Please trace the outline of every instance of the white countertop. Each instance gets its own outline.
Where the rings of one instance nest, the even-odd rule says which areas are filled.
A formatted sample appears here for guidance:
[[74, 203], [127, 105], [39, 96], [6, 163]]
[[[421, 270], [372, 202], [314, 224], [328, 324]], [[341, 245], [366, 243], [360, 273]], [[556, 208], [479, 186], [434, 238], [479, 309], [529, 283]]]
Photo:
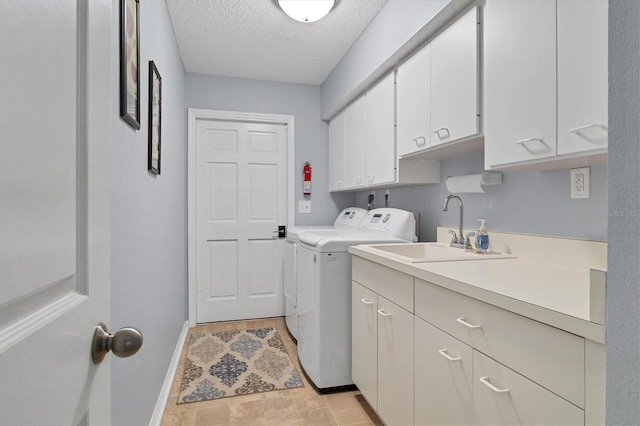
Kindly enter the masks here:
[[366, 245], [349, 247], [350, 253], [397, 270], [448, 289], [598, 342], [604, 343], [605, 272], [589, 269], [521, 258], [420, 263], [412, 263], [398, 260], [371, 249]]

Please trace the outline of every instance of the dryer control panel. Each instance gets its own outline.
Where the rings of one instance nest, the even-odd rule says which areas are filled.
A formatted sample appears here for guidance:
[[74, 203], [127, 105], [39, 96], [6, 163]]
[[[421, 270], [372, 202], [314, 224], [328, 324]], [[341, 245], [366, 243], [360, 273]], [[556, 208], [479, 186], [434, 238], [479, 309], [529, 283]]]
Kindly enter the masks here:
[[334, 228], [354, 228], [358, 226], [368, 211], [364, 209], [356, 207], [351, 207], [343, 210], [338, 216], [334, 222]]
[[413, 213], [403, 210], [392, 208], [379, 208], [368, 211], [357, 229], [384, 233], [408, 241], [416, 242], [417, 238], [415, 234], [415, 218]]

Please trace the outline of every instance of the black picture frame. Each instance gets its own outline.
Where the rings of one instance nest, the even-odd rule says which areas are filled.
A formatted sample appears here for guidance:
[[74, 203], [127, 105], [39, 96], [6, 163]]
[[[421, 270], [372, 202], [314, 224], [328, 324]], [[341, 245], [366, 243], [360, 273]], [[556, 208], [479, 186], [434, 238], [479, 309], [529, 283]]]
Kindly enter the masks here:
[[149, 61], [149, 115], [148, 119], [149, 123], [148, 134], [148, 171], [156, 175], [160, 175], [161, 167], [161, 124], [162, 102], [162, 80], [154, 61]]
[[139, 63], [140, 65], [139, 36], [139, 0], [120, 0], [120, 117], [135, 130], [140, 130], [140, 92], [139, 88], [140, 76]]

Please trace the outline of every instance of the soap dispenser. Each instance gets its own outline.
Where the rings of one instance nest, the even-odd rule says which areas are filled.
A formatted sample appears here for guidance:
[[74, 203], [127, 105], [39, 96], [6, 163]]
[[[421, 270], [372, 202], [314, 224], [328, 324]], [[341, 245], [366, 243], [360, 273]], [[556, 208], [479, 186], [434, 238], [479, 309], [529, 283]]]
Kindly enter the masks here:
[[489, 237], [488, 232], [486, 226], [486, 219], [477, 219], [481, 224], [476, 234], [476, 248], [481, 249], [485, 253], [487, 252], [489, 245]]

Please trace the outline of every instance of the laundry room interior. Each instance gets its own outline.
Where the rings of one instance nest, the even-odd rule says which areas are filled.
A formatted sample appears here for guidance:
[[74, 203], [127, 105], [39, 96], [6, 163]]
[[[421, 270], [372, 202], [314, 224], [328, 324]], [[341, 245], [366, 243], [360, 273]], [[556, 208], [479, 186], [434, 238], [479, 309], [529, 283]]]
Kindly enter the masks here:
[[[138, 348], [124, 355], [110, 356], [110, 424], [135, 425], [244, 424], [248, 425], [633, 424], [640, 423], [640, 66], [640, 4], [630, 0], [116, 0], [103, 2], [110, 16], [108, 124], [110, 212], [110, 330], [134, 327], [141, 332]], [[329, 3], [323, 18], [290, 17], [287, 3]], [[135, 26], [137, 60], [124, 66], [128, 24]], [[130, 80], [138, 88], [133, 105], [126, 104]]]
[[[361, 189], [335, 190], [330, 180], [338, 162], [331, 157], [331, 123], [386, 76], [396, 73], [396, 85], [401, 77], [399, 67], [458, 18], [474, 8], [486, 32], [487, 9], [493, 2], [447, 1], [379, 1], [362, 32], [330, 71], [312, 84], [280, 80], [276, 61], [261, 62], [259, 52], [254, 51], [255, 57], [216, 57], [215, 51], [202, 58], [194, 31], [212, 31], [226, 42], [224, 54], [229, 55], [235, 45], [234, 34], [207, 26], [206, 16], [223, 7], [251, 14], [253, 6], [212, 3], [202, 9], [180, 2], [140, 2], [140, 63], [154, 58], [163, 78], [162, 174], [151, 180], [138, 165], [146, 157], [145, 130], [135, 133], [114, 114], [112, 156], [113, 178], [113, 327], [136, 323], [145, 332], [150, 345], [162, 344], [164, 357], [139, 354], [126, 363], [114, 366], [113, 388], [129, 387], [138, 367], [159, 372], [167, 367], [185, 319], [193, 326], [193, 301], [188, 260], [189, 184], [189, 109], [294, 116], [294, 155], [287, 167], [288, 222], [275, 224], [291, 227], [331, 226], [342, 210], [355, 207], [367, 210], [370, 193], [374, 193], [373, 208], [396, 208], [416, 214], [420, 242], [443, 241], [437, 237], [438, 226], [458, 232], [461, 213], [465, 231], [477, 231], [480, 219], [486, 219], [490, 238], [497, 233], [554, 237], [550, 241], [566, 239], [611, 243], [611, 220], [623, 220], [635, 224], [633, 217], [611, 216], [611, 210], [624, 211], [611, 204], [611, 174], [602, 158], [602, 140], [584, 149], [597, 153], [581, 162], [582, 154], [560, 156], [555, 162], [515, 160], [512, 168], [491, 167], [486, 163], [487, 134], [483, 144], [475, 142], [432, 161], [428, 155], [415, 161], [440, 163], [435, 182], [422, 185], [363, 185]], [[469, 105], [454, 105], [454, 110], [483, 113], [491, 88], [487, 87], [487, 33], [471, 31], [479, 48], [471, 58], [476, 76], [476, 92]], [[442, 203], [449, 194], [446, 178], [476, 175], [494, 169], [502, 174], [502, 184], [481, 187], [484, 193], [458, 193], [464, 205], [463, 213], [454, 199], [445, 212]], [[146, 408], [154, 403], [161, 380], [156, 374], [151, 381], [136, 381], [135, 388], [121, 393], [113, 392], [114, 415], [134, 397]], [[589, 167], [590, 191], [589, 198], [571, 198], [571, 168]], [[551, 141], [563, 139], [556, 134], [555, 64], [553, 68], [551, 86], [538, 90], [550, 94], [538, 108], [551, 118]], [[206, 75], [206, 64], [240, 60], [239, 74]], [[356, 147], [356, 160], [342, 159], [345, 175], [353, 174], [366, 155], [365, 149]], [[598, 91], [599, 111], [607, 112], [607, 81], [599, 81]], [[343, 29], [331, 28], [331, 14], [308, 27], [340, 34]], [[343, 1], [336, 4], [333, 14], [347, 7], [357, 15], [358, 2]], [[470, 135], [481, 135], [488, 123], [475, 117]], [[304, 194], [304, 164], [311, 165], [310, 194]], [[584, 395], [579, 402], [559, 392], [562, 400], [584, 411]], [[393, 101], [395, 125], [400, 119], [399, 86]], [[595, 265], [583, 262], [573, 266], [605, 269], [600, 251]], [[607, 51], [597, 53], [600, 59], [588, 58], [602, 70], [607, 59]], [[507, 71], [522, 72], [529, 78], [537, 78], [539, 71], [508, 67]], [[599, 34], [606, 34], [607, 24], [598, 11]], [[400, 149], [392, 143], [391, 161], [412, 161], [396, 157]], [[581, 417], [586, 422], [602, 420], [604, 404], [596, 411], [597, 420]], [[555, 52], [555, 29], [552, 21], [549, 44]], [[515, 146], [525, 152], [539, 149], [534, 140], [529, 146]], [[596, 398], [604, 399], [603, 383], [596, 384]], [[284, 45], [294, 50], [296, 41], [282, 36]], [[515, 110], [519, 94], [504, 101]], [[602, 129], [592, 129], [588, 137], [602, 138]], [[273, 78], [251, 78], [252, 73], [261, 71]], [[271, 2], [265, 2], [273, 14], [283, 12]], [[495, 249], [505, 251], [516, 243], [499, 246], [497, 234]], [[116, 99], [118, 76], [114, 73], [112, 90]], [[308, 31], [303, 24], [292, 22], [298, 32]], [[301, 201], [309, 203], [307, 212], [299, 212]], [[556, 4], [551, 1], [550, 16], [555, 20]], [[610, 282], [607, 278], [607, 297], [614, 297]], [[605, 117], [588, 119], [610, 125]], [[625, 238], [635, 235], [636, 227], [630, 227]], [[140, 309], [140, 300], [150, 300], [148, 307]], [[595, 122], [585, 121], [570, 127], [584, 126]], [[499, 130], [501, 117], [492, 117]], [[114, 41], [114, 64], [119, 52]], [[250, 24], [257, 25], [258, 17], [251, 16]], [[142, 117], [146, 116], [143, 90]], [[516, 89], [498, 88], [500, 94]], [[388, 425], [399, 422], [382, 417]], [[601, 2], [599, 11], [607, 9], [606, 2]], [[167, 327], [151, 326], [158, 320]], [[113, 16], [120, 11], [114, 1]], [[114, 38], [119, 22], [114, 18]], [[515, 136], [511, 143], [529, 136]], [[313, 51], [306, 61], [313, 64]], [[420, 101], [420, 96], [412, 96], [410, 101]], [[350, 144], [345, 135], [345, 153]], [[536, 0], [529, 4], [535, 10]], [[623, 366], [610, 366], [615, 371]]]

